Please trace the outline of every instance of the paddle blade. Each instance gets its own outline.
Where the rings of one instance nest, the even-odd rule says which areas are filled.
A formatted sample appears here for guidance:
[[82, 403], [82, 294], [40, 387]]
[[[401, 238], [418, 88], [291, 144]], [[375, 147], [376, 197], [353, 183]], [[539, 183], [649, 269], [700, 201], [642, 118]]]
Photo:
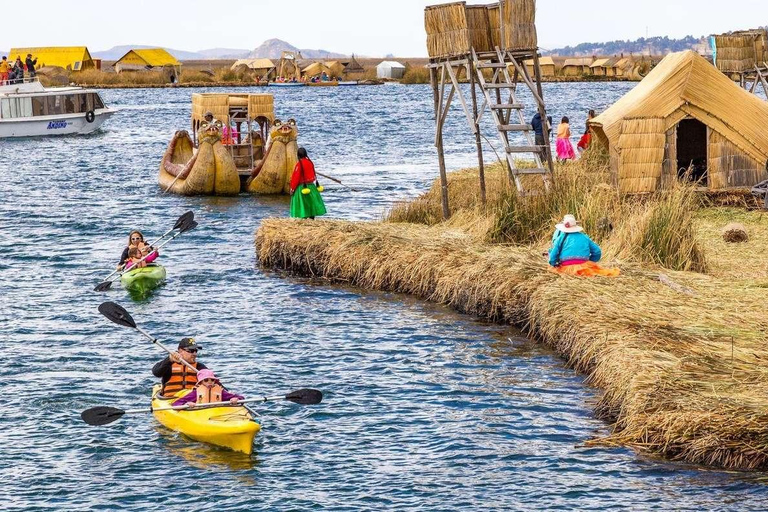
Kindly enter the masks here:
[[104, 292], [110, 289], [112, 285], [112, 281], [106, 281], [99, 283], [94, 289], [94, 291], [99, 292]]
[[98, 311], [114, 323], [127, 327], [136, 328], [136, 323], [127, 311], [121, 306], [113, 302], [104, 302], [98, 306]]
[[90, 425], [97, 426], [105, 425], [114, 422], [125, 414], [125, 410], [104, 406], [98, 406], [86, 410], [81, 413], [81, 417], [84, 422]]
[[177, 220], [172, 229], [179, 229], [182, 225], [193, 221], [194, 217], [194, 213], [192, 211], [188, 211], [181, 215]]
[[319, 390], [311, 389], [301, 389], [292, 392], [285, 396], [285, 400], [304, 405], [311, 405], [321, 403], [323, 395]]
[[193, 220], [189, 220], [189, 221], [184, 223], [180, 226], [178, 227], [179, 231], [179, 235], [180, 234], [193, 229], [198, 226], [197, 222]]

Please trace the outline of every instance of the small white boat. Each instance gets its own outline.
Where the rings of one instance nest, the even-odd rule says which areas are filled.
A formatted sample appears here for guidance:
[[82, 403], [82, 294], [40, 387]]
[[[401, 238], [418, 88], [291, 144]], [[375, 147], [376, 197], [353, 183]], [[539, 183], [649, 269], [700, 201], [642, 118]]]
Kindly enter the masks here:
[[279, 87], [296, 87], [305, 86], [306, 84], [302, 82], [269, 82], [268, 86]]
[[97, 92], [84, 89], [80, 87], [59, 87], [46, 89], [35, 77], [20, 83], [0, 86], [0, 138], [41, 136], [91, 133], [100, 128], [104, 121], [116, 111], [107, 107]]
[[355, 81], [339, 81], [338, 84], [340, 86], [354, 86], [358, 85], [358, 81], [354, 80]]

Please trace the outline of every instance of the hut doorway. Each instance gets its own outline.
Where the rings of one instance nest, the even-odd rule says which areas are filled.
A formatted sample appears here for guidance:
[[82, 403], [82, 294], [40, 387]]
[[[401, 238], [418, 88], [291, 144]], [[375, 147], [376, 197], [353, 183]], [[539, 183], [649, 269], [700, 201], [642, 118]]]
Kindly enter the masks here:
[[701, 181], [703, 185], [706, 185], [707, 175], [707, 126], [696, 119], [684, 119], [677, 125], [677, 158], [678, 176], [682, 178], [686, 177], [689, 167], [693, 168], [691, 172], [687, 177], [690, 181], [695, 182]]

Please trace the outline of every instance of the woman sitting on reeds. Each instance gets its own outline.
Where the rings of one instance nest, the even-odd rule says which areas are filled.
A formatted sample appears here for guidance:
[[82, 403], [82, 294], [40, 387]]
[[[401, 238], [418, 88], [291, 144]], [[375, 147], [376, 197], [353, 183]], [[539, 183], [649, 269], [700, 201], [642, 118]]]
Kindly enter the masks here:
[[298, 161], [294, 168], [290, 183], [291, 204], [290, 205], [290, 216], [296, 218], [308, 218], [313, 219], [326, 213], [326, 209], [320, 193], [322, 188], [317, 181], [313, 162], [309, 159], [305, 148], [301, 147], [297, 150]]
[[576, 158], [575, 152], [571, 140], [570, 141], [571, 134], [568, 117], [563, 117], [557, 131], [557, 135], [556, 150], [558, 159], [562, 161], [571, 160]]
[[552, 241], [552, 247], [549, 252], [549, 263], [555, 272], [579, 276], [616, 276], [620, 273], [618, 269], [606, 269], [597, 264], [602, 255], [601, 248], [585, 234], [573, 215], [568, 214], [564, 216], [563, 222], [557, 224]]

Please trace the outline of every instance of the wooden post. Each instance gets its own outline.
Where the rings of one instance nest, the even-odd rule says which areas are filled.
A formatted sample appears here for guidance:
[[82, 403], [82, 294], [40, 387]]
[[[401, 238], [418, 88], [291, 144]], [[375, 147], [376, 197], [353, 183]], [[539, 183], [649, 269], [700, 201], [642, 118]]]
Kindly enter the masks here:
[[538, 51], [534, 51], [534, 66], [535, 78], [538, 95], [537, 101], [538, 111], [541, 117], [542, 121], [543, 134], [545, 143], [545, 154], [550, 172], [554, 179], [554, 168], [550, 143], [549, 127], [548, 126], [544, 101], [543, 91], [541, 83], [541, 76]]
[[473, 119], [475, 130], [476, 148], [478, 159], [481, 200], [484, 205], [486, 204], [486, 186], [484, 172], [484, 164], [481, 139], [480, 130], [477, 120], [478, 113], [476, 92], [475, 87], [475, 72], [476, 70], [473, 63], [469, 63], [467, 68], [470, 80], [471, 95], [473, 111]]
[[[450, 213], [448, 201], [448, 187], [444, 153], [442, 132], [444, 117], [442, 114], [442, 105], [443, 101], [442, 94], [443, 89], [438, 89], [436, 70], [434, 67], [430, 67], [430, 81], [432, 86], [434, 102], [436, 129], [435, 145], [437, 149], [441, 184], [443, 217], [446, 221], [450, 217]], [[441, 81], [444, 82], [444, 67], [441, 77]]]

